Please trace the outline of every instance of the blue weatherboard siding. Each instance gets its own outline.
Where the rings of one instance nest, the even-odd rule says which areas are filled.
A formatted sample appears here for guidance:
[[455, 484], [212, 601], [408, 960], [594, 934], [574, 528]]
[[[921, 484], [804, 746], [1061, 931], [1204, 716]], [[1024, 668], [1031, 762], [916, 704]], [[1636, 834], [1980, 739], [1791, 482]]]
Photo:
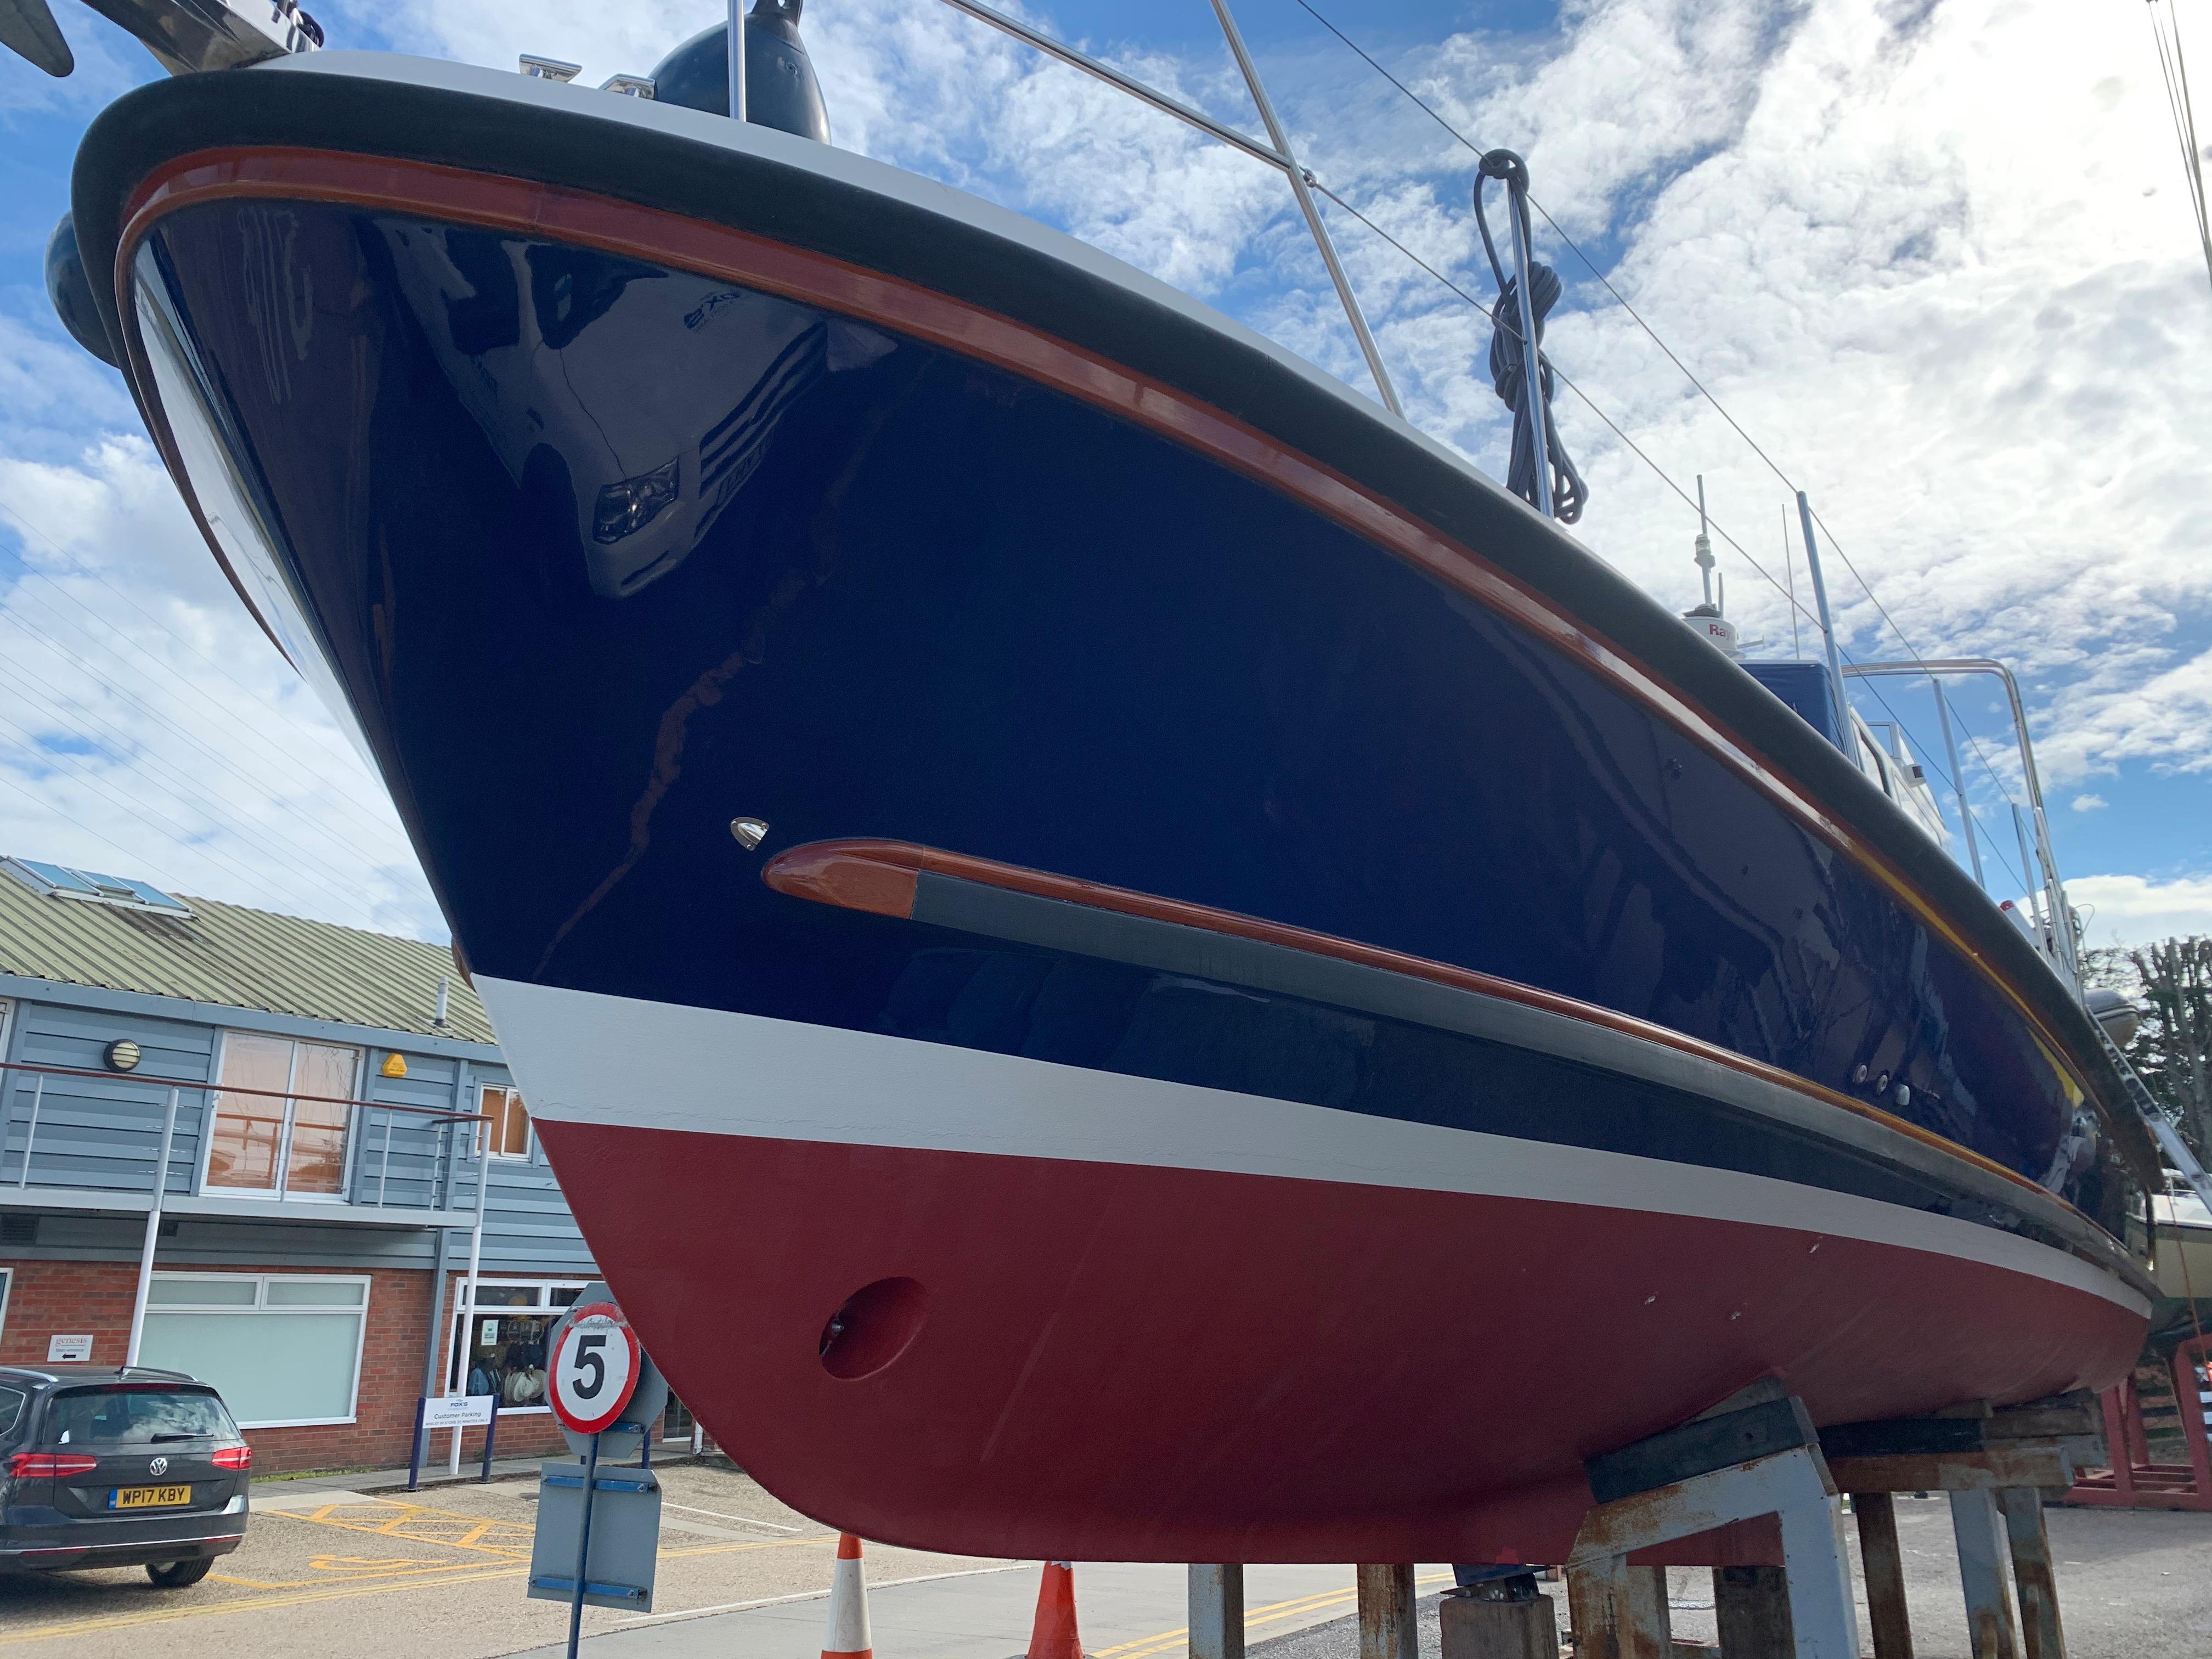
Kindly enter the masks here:
[[[489, 1169], [483, 1259], [484, 1273], [589, 1278], [597, 1271], [541, 1152], [520, 1159], [454, 1159], [435, 1128], [410, 1114], [379, 1109], [392, 1104], [474, 1111], [478, 1085], [512, 1082], [493, 1048], [398, 1034], [226, 1010], [206, 1010], [185, 1001], [45, 984], [33, 1001], [20, 979], [3, 982], [12, 1003], [8, 1060], [101, 1073], [89, 1078], [0, 1073], [0, 1210], [38, 1214], [34, 1237], [0, 1245], [0, 1256], [18, 1260], [137, 1260], [143, 1227], [131, 1214], [150, 1197], [168, 1088], [183, 1085], [166, 1189], [171, 1209], [156, 1259], [163, 1268], [246, 1262], [273, 1266], [431, 1267], [439, 1232], [473, 1223], [481, 1166]], [[203, 1185], [202, 1164], [208, 1090], [224, 1030], [351, 1042], [366, 1051], [365, 1105], [349, 1152], [348, 1200], [302, 1219], [296, 1205], [281, 1219], [255, 1200]], [[141, 1046], [141, 1066], [131, 1074], [107, 1073], [103, 1057], [108, 1044], [125, 1037]], [[435, 1212], [439, 1226], [374, 1224], [391, 1212]], [[407, 1059], [404, 1078], [384, 1078], [380, 1067], [393, 1051]], [[474, 1056], [422, 1052], [433, 1044]], [[33, 1153], [23, 1186], [25, 1144]], [[29, 1114], [38, 1096], [35, 1136]]]

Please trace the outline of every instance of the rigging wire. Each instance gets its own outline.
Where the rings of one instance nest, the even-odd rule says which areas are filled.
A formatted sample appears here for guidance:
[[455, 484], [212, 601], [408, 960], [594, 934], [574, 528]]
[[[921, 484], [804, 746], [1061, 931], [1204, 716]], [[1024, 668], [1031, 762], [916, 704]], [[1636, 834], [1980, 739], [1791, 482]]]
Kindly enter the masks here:
[[2208, 281], [2212, 281], [2212, 219], [2208, 219], [2207, 198], [2203, 171], [2203, 150], [2198, 142], [2177, 11], [2170, 3], [2162, 10], [2158, 0], [2149, 0], [2146, 8], [2182, 159], [2185, 179], [2207, 270]]
[[[1326, 185], [1316, 181], [1313, 187], [1475, 310], [1489, 315], [1483, 303], [1428, 263]], [[1547, 367], [1638, 458], [1689, 507], [1697, 505], [1689, 494], [1620, 426], [1575, 380], [1546, 360]], [[1788, 586], [1779, 581], [1716, 520], [1709, 518], [1711, 526], [1734, 551], [1784, 598], [1790, 608], [1794, 631], [1799, 613], [1817, 623], [1817, 619], [1794, 596], [1794, 575]], [[1963, 787], [1933, 759], [1934, 749], [1888, 701], [1877, 684], [1862, 679], [1861, 684], [1923, 754], [1923, 766], [1934, 767], [1939, 777], [1963, 794]], [[2008, 804], [2012, 803], [2009, 789], [1996, 775], [1970, 728], [1966, 728], [1968, 738]], [[1518, 337], [1510, 321], [1498, 325]], [[1839, 649], [1839, 655], [1857, 665], [1848, 652]], [[1864, 580], [1853, 566], [1852, 573], [1864, 587]], [[2009, 862], [1999, 854], [1999, 860], [2009, 871]], [[1784, 547], [1787, 554], [1787, 521], [1785, 510]], [[1925, 663], [1915, 650], [1915, 660]]]
[[[1479, 313], [1489, 314], [1485, 304], [1384, 229], [1325, 184], [1316, 182], [1314, 188]], [[1575, 380], [1546, 358], [1552, 371], [1617, 438], [1687, 506], [1694, 510], [1697, 501], [1647, 453]], [[1802, 611], [1790, 589], [1785, 587], [1715, 519], [1711, 528], [1792, 606]], [[1510, 321], [1499, 325], [1517, 339], [1518, 334]]]
[[[156, 703], [140, 696], [112, 675], [106, 676], [104, 690], [114, 698], [198, 750], [216, 768], [240, 781], [273, 806], [292, 817], [333, 847], [374, 866], [391, 860], [362, 845], [331, 823], [313, 817], [288, 796], [282, 782], [274, 783], [240, 765], [239, 758], [219, 750], [168, 714]], [[91, 666], [85, 654], [39, 625], [22, 606], [12, 613], [16, 624], [58, 653], [65, 661]], [[112, 726], [124, 750], [141, 749], [149, 761], [155, 758], [152, 745]], [[290, 781], [295, 785], [313, 776], [304, 772]], [[86, 719], [94, 718], [88, 706], [81, 704]], [[221, 818], [226, 815], [217, 808], [210, 815]], [[48, 619], [58, 620], [57, 613], [48, 611]]]
[[[1786, 488], [1796, 493], [1799, 488], [1783, 467], [1743, 426], [1532, 193], [1527, 199], [1558, 237], [1667, 358]], [[1306, 0], [1298, 0], [1301, 8], [1469, 151], [1480, 156], [1486, 152]], [[1926, 660], [1816, 509], [1810, 514], [1861, 590], [1916, 664], [1926, 669]], [[2193, 116], [2188, 116], [2186, 79], [2177, 27], [2172, 40], [2170, 85], [2179, 86], [2180, 122], [2190, 153], [2192, 195], [2202, 228], [2204, 212], [2201, 173], [2195, 162]], [[1615, 434], [1690, 506], [1690, 498], [1578, 386], [1553, 366], [1553, 370]], [[1324, 185], [1323, 194], [1479, 310], [1480, 303]], [[1745, 549], [1716, 523], [1725, 542], [1785, 599], [1790, 607], [1795, 639], [1799, 614], [1817, 621], [1795, 598], [1793, 569], [1788, 586], [1779, 584]], [[1932, 750], [1897, 714], [1875, 685], [1862, 680], [1869, 692], [1932, 761]], [[1969, 727], [1966, 737], [2004, 799], [2011, 804], [2012, 795]], [[2212, 273], [2212, 234], [2206, 240], [2208, 273]], [[2160, 37], [2161, 61], [2166, 60], [2166, 42]]]
[[[25, 532], [129, 605], [156, 629], [189, 650], [239, 691], [258, 702], [266, 702], [263, 694], [243, 682], [181, 632], [156, 617], [91, 564], [65, 550], [50, 535], [5, 501], [0, 501], [0, 511]], [[195, 681], [143, 648], [127, 634], [69, 591], [47, 571], [27, 562], [25, 569], [59, 592], [204, 702], [251, 737], [287, 767], [300, 766], [301, 754], [280, 749], [264, 734], [212, 697]], [[355, 780], [316, 766], [318, 774], [360, 808], [380, 815], [388, 810], [389, 801], [364, 795], [350, 786]]]
[[[149, 749], [135, 744], [129, 733], [82, 704], [68, 707], [15, 673], [11, 665], [0, 664], [0, 685], [12, 689], [23, 705], [17, 712], [29, 718], [41, 712], [62, 728], [94, 741], [134, 766], [145, 768], [151, 781], [171, 794], [176, 802], [230, 831], [245, 850], [267, 861], [270, 874], [281, 871], [296, 878], [295, 894], [316, 890], [343, 904], [351, 900], [337, 884], [276, 843], [262, 839], [246, 820], [234, 817], [204, 787]], [[34, 749], [40, 757], [54, 751], [34, 741]]]
[[[191, 827], [150, 807], [143, 810], [113, 788], [99, 774], [77, 764], [77, 757], [65, 751], [51, 749], [41, 744], [35, 735], [0, 714], [0, 734], [13, 732], [25, 750], [42, 762], [66, 763], [66, 769], [112, 800], [127, 814], [151, 828], [160, 829], [155, 821], [168, 827], [167, 831], [179, 844], [193, 845], [198, 839]], [[259, 884], [265, 877], [234, 861], [222, 848], [200, 842], [200, 848], [208, 857], [222, 862], [252, 887]]]
[[[47, 798], [27, 788], [4, 769], [0, 769], [0, 783], [40, 808], [43, 811], [61, 818], [90, 837], [105, 844], [128, 861], [141, 860], [143, 855], [124, 848], [106, 835], [88, 824], [73, 814], [63, 811]], [[173, 882], [165, 879], [163, 884], [166, 888], [173, 885]]]
[[[1528, 199], [1560, 241], [1572, 252], [1607, 293], [1786, 488], [1795, 493], [1799, 488], [1787, 472], [1731, 413], [1540, 204], [1532, 194]], [[1301, 7], [1428, 115], [1462, 145], [1479, 155], [1486, 152], [1325, 17], [1307, 0], [1297, 0]], [[1917, 664], [1926, 662], [1816, 511], [1812, 514], [1863, 591]]]

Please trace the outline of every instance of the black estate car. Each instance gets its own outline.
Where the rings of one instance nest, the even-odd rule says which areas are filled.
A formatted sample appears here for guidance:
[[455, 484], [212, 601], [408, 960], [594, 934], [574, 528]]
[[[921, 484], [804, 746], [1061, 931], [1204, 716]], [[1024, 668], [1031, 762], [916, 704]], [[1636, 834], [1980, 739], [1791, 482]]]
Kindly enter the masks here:
[[170, 1589], [204, 1578], [216, 1558], [238, 1548], [246, 1528], [251, 1450], [216, 1390], [184, 1373], [142, 1367], [0, 1367], [0, 1567], [47, 1571], [143, 1565], [155, 1584]]

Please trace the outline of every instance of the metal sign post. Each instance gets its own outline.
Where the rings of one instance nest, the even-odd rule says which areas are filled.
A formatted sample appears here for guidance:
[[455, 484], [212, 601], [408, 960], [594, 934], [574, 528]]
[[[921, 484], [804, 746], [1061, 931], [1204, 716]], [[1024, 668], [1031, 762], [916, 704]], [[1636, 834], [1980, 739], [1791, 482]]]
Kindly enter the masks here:
[[[650, 1425], [665, 1407], [668, 1390], [604, 1285], [593, 1285], [549, 1334], [547, 1401], [580, 1461], [544, 1462], [528, 1595], [564, 1601], [570, 1606], [568, 1654], [578, 1652], [582, 1609], [586, 1603], [636, 1612], [651, 1611], [661, 1500], [658, 1481], [648, 1467]], [[601, 1473], [606, 1437], [632, 1432], [640, 1437], [641, 1461], [637, 1466]]]
[[585, 1462], [581, 1521], [578, 1531], [578, 1543], [568, 1639], [568, 1659], [577, 1659], [580, 1637], [580, 1621], [586, 1590], [591, 1530], [601, 1437], [593, 1433]]

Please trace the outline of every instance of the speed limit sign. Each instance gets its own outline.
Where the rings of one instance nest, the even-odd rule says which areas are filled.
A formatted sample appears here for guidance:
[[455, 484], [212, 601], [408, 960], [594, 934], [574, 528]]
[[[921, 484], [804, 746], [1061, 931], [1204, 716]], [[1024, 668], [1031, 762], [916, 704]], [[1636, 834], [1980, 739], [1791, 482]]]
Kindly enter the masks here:
[[598, 1302], [574, 1309], [556, 1339], [549, 1364], [548, 1400], [555, 1414], [566, 1426], [581, 1434], [597, 1434], [617, 1421], [637, 1384], [641, 1369], [641, 1345], [615, 1303]]

